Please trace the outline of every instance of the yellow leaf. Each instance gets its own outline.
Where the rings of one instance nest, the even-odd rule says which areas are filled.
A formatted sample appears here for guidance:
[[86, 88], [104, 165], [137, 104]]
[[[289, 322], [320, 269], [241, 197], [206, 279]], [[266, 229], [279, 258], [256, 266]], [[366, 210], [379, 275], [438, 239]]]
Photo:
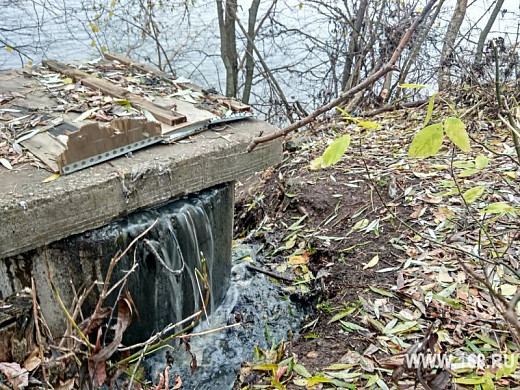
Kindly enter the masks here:
[[305, 256], [298, 255], [296, 256], [291, 256], [288, 261], [292, 264], [295, 265], [299, 265], [308, 263], [309, 259], [309, 258]]
[[358, 121], [356, 124], [361, 127], [366, 129], [370, 129], [379, 130], [383, 127], [378, 123], [376, 122], [366, 121]]
[[107, 51], [107, 50], [106, 46], [102, 46], [101, 49], [101, 50], [103, 53]]
[[58, 173], [56, 173], [52, 175], [43, 180], [42, 183], [47, 183], [55, 180], [60, 177], [60, 174]]
[[7, 46], [7, 50], [8, 52], [12, 52], [13, 48], [9, 46]]
[[62, 80], [63, 84], [71, 84], [73, 83], [73, 79], [71, 78], [66, 78]]
[[90, 47], [95, 47], [96, 44], [94, 40], [92, 40], [90, 44], [92, 46]]
[[513, 296], [517, 291], [517, 287], [509, 284], [505, 284], [500, 286], [501, 293], [505, 296]]
[[428, 87], [426, 86], [428, 85], [416, 84], [399, 84], [398, 86], [399, 88], [416, 89], [420, 89]]
[[376, 255], [362, 268], [364, 269], [371, 268], [375, 266], [379, 261], [379, 257], [380, 256]]

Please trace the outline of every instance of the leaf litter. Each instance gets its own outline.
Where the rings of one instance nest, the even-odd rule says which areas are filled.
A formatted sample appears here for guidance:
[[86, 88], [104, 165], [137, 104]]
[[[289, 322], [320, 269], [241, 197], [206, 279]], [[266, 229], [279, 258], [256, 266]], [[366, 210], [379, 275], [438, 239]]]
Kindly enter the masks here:
[[[470, 389], [513, 388], [519, 385], [518, 354], [519, 342], [502, 315], [505, 309], [489, 291], [489, 287], [503, 295], [506, 303], [516, 296], [520, 282], [518, 275], [519, 242], [518, 217], [520, 203], [518, 168], [505, 126], [490, 112], [461, 120], [456, 112], [444, 105], [434, 112], [431, 100], [428, 108], [383, 114], [374, 119], [382, 126], [357, 126], [338, 117], [314, 123], [298, 149], [286, 154], [281, 165], [265, 173], [253, 187], [263, 198], [253, 200], [240, 194], [237, 209], [237, 233], [262, 243], [266, 257], [264, 266], [295, 277], [297, 282], [284, 288], [314, 303], [314, 310], [302, 328], [299, 337], [278, 345], [278, 359], [270, 360], [270, 370], [260, 371], [254, 368], [266, 360], [267, 352], [254, 363], [245, 364], [237, 384], [254, 383], [261, 388], [291, 389], [374, 388], [413, 388], [447, 389], [454, 385]], [[408, 158], [412, 138], [431, 121], [439, 123], [433, 130], [436, 151], [423, 149], [422, 155], [433, 156], [426, 159]], [[415, 354], [439, 358], [447, 364], [416, 369], [407, 360]], [[330, 155], [332, 146], [341, 151], [346, 134], [351, 145], [340, 158]], [[497, 353], [509, 364], [495, 365], [489, 360]], [[334, 165], [322, 163], [324, 158], [340, 161]]]

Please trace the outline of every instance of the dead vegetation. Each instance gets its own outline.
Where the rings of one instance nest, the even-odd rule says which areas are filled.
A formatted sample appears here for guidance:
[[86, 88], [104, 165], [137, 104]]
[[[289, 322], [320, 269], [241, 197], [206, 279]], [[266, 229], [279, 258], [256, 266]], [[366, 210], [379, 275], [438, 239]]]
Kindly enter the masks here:
[[[472, 151], [465, 153], [445, 141], [439, 152], [428, 159], [409, 158], [408, 152], [412, 138], [424, 125], [426, 106], [376, 115], [371, 120], [382, 126], [361, 126], [340, 117], [315, 123], [307, 132], [294, 136], [283, 163], [270, 172], [240, 207], [238, 231], [263, 243], [267, 256], [264, 267], [295, 279], [286, 289], [318, 296], [314, 315], [309, 317], [297, 340], [284, 343], [276, 354], [270, 350], [242, 369], [239, 381], [245, 387], [254, 388], [251, 382], [271, 388], [411, 388], [418, 385], [426, 389], [448, 389], [454, 386], [476, 389], [518, 387], [518, 298], [518, 257], [519, 164], [507, 119], [497, 110], [495, 91], [492, 85], [440, 95], [433, 111], [432, 124], [450, 117], [461, 118], [469, 130]], [[340, 162], [327, 168], [312, 170], [313, 161], [323, 153], [328, 138], [351, 135], [351, 145]], [[428, 365], [413, 360], [417, 355], [432, 362]], [[504, 95], [512, 102], [512, 96], [505, 87]]]

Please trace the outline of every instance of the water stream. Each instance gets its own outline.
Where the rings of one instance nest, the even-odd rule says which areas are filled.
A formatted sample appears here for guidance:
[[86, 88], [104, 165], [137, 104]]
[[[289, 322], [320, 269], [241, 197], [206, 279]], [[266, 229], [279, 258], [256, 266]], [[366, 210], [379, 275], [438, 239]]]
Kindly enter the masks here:
[[176, 323], [201, 309], [201, 292], [203, 283], [194, 270], [202, 271], [205, 260], [211, 299], [208, 318], [204, 318], [193, 332], [198, 333], [240, 323], [240, 325], [200, 336], [192, 337], [190, 342], [191, 352], [196, 356], [197, 366], [195, 373], [191, 375], [192, 356], [186, 350], [185, 345], [174, 342], [144, 362], [148, 379], [157, 382], [157, 371], [163, 371], [166, 365], [165, 350], [169, 351], [174, 360], [170, 375], [170, 383], [174, 383], [174, 375], [179, 374], [183, 381], [183, 389], [231, 389], [241, 362], [253, 359], [255, 347], [267, 349], [287, 338], [287, 332], [291, 330], [296, 333], [303, 317], [303, 310], [292, 302], [275, 283], [263, 275], [250, 272], [246, 264], [256, 262], [254, 247], [238, 243], [232, 251], [231, 231], [232, 225], [232, 186], [224, 185], [170, 203], [161, 207], [134, 213], [123, 220], [74, 238], [68, 248], [81, 248], [83, 263], [89, 258], [100, 256], [108, 260], [157, 220], [156, 226], [140, 240], [135, 249], [122, 259], [113, 278], [114, 283], [131, 268], [135, 258], [139, 265], [127, 282], [140, 317], [125, 334], [125, 345], [144, 341], [171, 323]]
[[[170, 383], [174, 383], [174, 375], [178, 374], [182, 379], [184, 389], [232, 389], [241, 362], [253, 360], [255, 347], [266, 349], [288, 339], [287, 332], [292, 329], [296, 334], [304, 314], [302, 308], [292, 303], [277, 285], [263, 275], [250, 272], [246, 265], [248, 261], [255, 261], [254, 248], [246, 245], [240, 245], [233, 250], [233, 263], [230, 286], [221, 305], [211, 314], [208, 320], [201, 323], [195, 328], [194, 333], [215, 329], [240, 322], [239, 326], [192, 338], [190, 342], [190, 350], [196, 356], [197, 368], [192, 376], [190, 366], [192, 358], [183, 345], [175, 345], [168, 349], [174, 361], [170, 374]], [[161, 351], [145, 362], [148, 376], [158, 383], [158, 373], [163, 371], [166, 365], [165, 352]]]

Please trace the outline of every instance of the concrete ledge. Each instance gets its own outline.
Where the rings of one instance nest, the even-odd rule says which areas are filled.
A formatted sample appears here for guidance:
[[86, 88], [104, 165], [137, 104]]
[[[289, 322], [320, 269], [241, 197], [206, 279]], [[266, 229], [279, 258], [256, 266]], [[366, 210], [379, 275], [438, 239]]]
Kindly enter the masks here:
[[97, 228], [140, 209], [152, 206], [262, 170], [281, 161], [282, 145], [280, 139], [259, 145], [252, 153], [247, 153], [246, 149], [251, 140], [262, 132], [264, 136], [277, 129], [263, 122], [249, 119], [227, 125], [223, 131], [207, 131], [192, 138], [192, 142], [172, 145], [159, 145], [134, 153], [133, 158], [122, 157], [100, 165], [45, 183], [41, 182], [51, 174], [46, 171], [27, 166], [12, 171], [0, 170], [0, 258], [15, 255], [85, 231]]

